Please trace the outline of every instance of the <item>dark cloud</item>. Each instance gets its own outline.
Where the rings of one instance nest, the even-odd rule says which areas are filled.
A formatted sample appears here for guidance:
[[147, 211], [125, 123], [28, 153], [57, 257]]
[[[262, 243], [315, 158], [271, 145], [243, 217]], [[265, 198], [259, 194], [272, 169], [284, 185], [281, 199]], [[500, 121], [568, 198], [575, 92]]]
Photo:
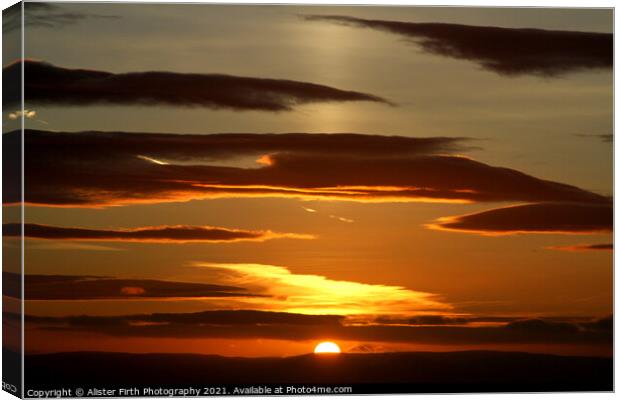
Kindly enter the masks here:
[[594, 138], [599, 140], [603, 142], [604, 143], [613, 143], [613, 134], [577, 134], [577, 136], [587, 138]]
[[[171, 226], [154, 226], [129, 229], [89, 229], [70, 227], [64, 227], [36, 224], [23, 224], [24, 237], [43, 239], [70, 240], [144, 242], [154, 243], [163, 242], [172, 243], [227, 242], [250, 241], [262, 241], [279, 238], [312, 239], [312, 235], [307, 235], [287, 233], [280, 233], [269, 231], [260, 231], [240, 230], [207, 226], [187, 226], [183, 225]], [[3, 224], [3, 235], [10, 237], [22, 237], [22, 225], [17, 223]]]
[[[64, 68], [42, 62], [27, 60], [24, 63], [24, 72], [28, 78], [25, 82], [24, 93], [27, 103], [75, 105], [80, 106], [105, 103], [109, 104], [142, 105], [167, 105], [191, 107], [205, 107], [215, 109], [278, 111], [289, 111], [301, 104], [324, 102], [369, 101], [389, 104], [386, 100], [373, 95], [352, 91], [347, 91], [311, 83], [287, 80], [241, 77], [217, 74], [196, 74], [152, 71], [116, 74], [102, 71]], [[22, 63], [13, 63], [3, 69], [3, 83], [19, 78]], [[13, 95], [6, 99], [9, 104], [19, 102], [21, 97]]]
[[589, 330], [602, 331], [613, 332], [614, 326], [613, 314], [605, 317], [586, 322], [580, 324], [583, 328]]
[[[3, 204], [15, 202], [21, 202], [22, 196], [23, 181], [22, 164], [22, 136], [20, 131], [15, 131], [2, 134], [2, 165], [3, 169], [2, 184], [2, 198]], [[10, 90], [8, 87], [6, 90]]]
[[[30, 27], [50, 28], [55, 29], [78, 23], [85, 20], [93, 20], [97, 19], [110, 20], [120, 19], [120, 16], [112, 15], [105, 15], [72, 11], [68, 11], [63, 7], [52, 3], [32, 2], [24, 2], [24, 25]], [[3, 33], [7, 33], [19, 28], [21, 25], [21, 7], [8, 9], [9, 11], [3, 14]]]
[[278, 312], [247, 310], [215, 310], [191, 313], [160, 313], [136, 315], [104, 317], [84, 316], [52, 317], [45, 317], [35, 316], [29, 317], [29, 322], [56, 325], [62, 325], [72, 327], [96, 327], [103, 321], [107, 321], [115, 326], [123, 325], [128, 327], [135, 326], [143, 326], [147, 324], [173, 324], [181, 326], [203, 326], [208, 325], [239, 326], [254, 325], [261, 326], [265, 325], [332, 326], [340, 326], [343, 317], [335, 315], [312, 315]]
[[363, 343], [365, 344], [360, 344], [352, 347], [346, 350], [347, 353], [383, 353], [389, 350], [385, 348], [385, 346], [375, 344], [371, 343]]
[[443, 230], [468, 232], [493, 235], [498, 234], [536, 233], [559, 233], [576, 234], [600, 232], [611, 232], [613, 228], [613, 204], [609, 202], [600, 204], [558, 203], [551, 203], [529, 204], [499, 208], [462, 216], [441, 218], [429, 227]]
[[[44, 275], [25, 275], [25, 300], [90, 300], [113, 299], [142, 298], [184, 298], [256, 296], [239, 287], [198, 283], [167, 281], [147, 279], [130, 279], [94, 276]], [[19, 274], [3, 272], [3, 283], [4, 295], [19, 298], [20, 294], [21, 279]]]
[[596, 33], [572, 31], [557, 31], [523, 28], [508, 28], [485, 26], [473, 26], [443, 23], [417, 23], [381, 20], [372, 20], [343, 16], [316, 15], [304, 17], [308, 20], [324, 21], [384, 31], [399, 35], [410, 40], [428, 53], [475, 62], [483, 68], [502, 75], [525, 75], [554, 76], [576, 71], [599, 68], [611, 69], [613, 62], [613, 35], [609, 33]]
[[516, 317], [488, 316], [464, 316], [460, 317], [456, 316], [430, 315], [420, 315], [408, 318], [394, 317], [377, 317], [374, 321], [374, 323], [385, 325], [465, 325], [474, 323], [495, 323], [497, 324], [515, 321]]
[[435, 344], [487, 344], [510, 343], [569, 343], [612, 344], [612, 331], [605, 328], [610, 324], [605, 320], [593, 320], [586, 323], [537, 319], [515, 321], [499, 326], [441, 326], [347, 325], [341, 316], [324, 316], [239, 310], [235, 311], [213, 311], [185, 314], [153, 314], [110, 317], [88, 316], [66, 317], [48, 317], [26, 316], [26, 324], [30, 327], [59, 331], [96, 332], [114, 336], [131, 337], [212, 338], [256, 338], [294, 340], [309, 340], [327, 336], [335, 340], [348, 340]]
[[181, 134], [117, 132], [55, 132], [27, 129], [26, 141], [27, 149], [35, 152], [40, 156], [44, 156], [44, 149], [53, 150], [47, 159], [59, 161], [58, 157], [69, 158], [73, 157], [82, 162], [90, 160], [94, 163], [107, 160], [135, 159], [137, 154], [174, 163], [176, 161], [201, 163], [233, 159], [242, 156], [256, 157], [267, 154], [325, 155], [382, 158], [405, 156], [451, 153], [477, 149], [471, 145], [472, 139], [461, 137], [411, 137], [348, 133], [249, 133]]
[[526, 319], [524, 320], [516, 321], [508, 323], [504, 328], [505, 329], [514, 332], [518, 332], [526, 334], [533, 333], [546, 335], [565, 334], [563, 333], [572, 334], [580, 332], [580, 327], [574, 323], [564, 322], [552, 322], [539, 319]]
[[[219, 135], [170, 135], [91, 132], [77, 133], [46, 132], [26, 130], [25, 137], [26, 202], [34, 204], [88, 206], [99, 206], [145, 202], [163, 202], [222, 197], [280, 197], [334, 199], [361, 201], [548, 201], [607, 202], [608, 198], [568, 185], [539, 179], [511, 169], [490, 166], [465, 157], [435, 154], [440, 150], [457, 144], [453, 139], [418, 139], [357, 135]], [[220, 160], [257, 151], [268, 153], [254, 168], [221, 165]], [[5, 142], [19, 141], [20, 132], [5, 134]], [[285, 141], [301, 136], [306, 146], [298, 143], [287, 146]], [[8, 202], [17, 202], [20, 198], [15, 194]], [[377, 147], [377, 154], [372, 154], [371, 147]], [[163, 162], [155, 157], [164, 157]]]
[[613, 243], [605, 243], [603, 244], [583, 244], [563, 246], [556, 246], [548, 247], [548, 249], [554, 250], [574, 252], [589, 251], [613, 251]]
[[374, 322], [379, 324], [392, 325], [463, 325], [468, 323], [470, 319], [458, 317], [448, 317], [440, 315], [422, 315], [409, 318], [403, 318], [381, 317], [376, 318]]

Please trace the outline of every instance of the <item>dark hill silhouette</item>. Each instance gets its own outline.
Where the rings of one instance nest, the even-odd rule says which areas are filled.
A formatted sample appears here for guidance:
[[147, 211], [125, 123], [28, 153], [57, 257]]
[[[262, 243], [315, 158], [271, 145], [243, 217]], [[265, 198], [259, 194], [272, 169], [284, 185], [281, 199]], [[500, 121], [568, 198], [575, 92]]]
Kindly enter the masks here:
[[418, 352], [326, 355], [309, 355], [281, 358], [245, 358], [187, 354], [141, 354], [88, 352], [62, 353], [25, 356], [26, 386], [76, 384], [282, 384], [290, 383], [309, 384], [352, 384], [371, 385], [382, 384], [380, 391], [387, 392], [530, 391], [562, 391], [566, 390], [613, 391], [613, 360], [609, 358], [564, 356], [511, 352], [479, 351], [458, 352]]

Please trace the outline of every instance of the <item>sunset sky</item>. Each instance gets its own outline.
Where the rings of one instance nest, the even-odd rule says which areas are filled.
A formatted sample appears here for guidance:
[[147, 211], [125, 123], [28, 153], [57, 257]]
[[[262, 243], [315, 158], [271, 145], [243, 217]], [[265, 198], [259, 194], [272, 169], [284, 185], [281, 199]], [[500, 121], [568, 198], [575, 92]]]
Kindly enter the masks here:
[[[611, 355], [612, 271], [612, 11], [608, 9], [528, 9], [387, 7], [255, 6], [27, 3], [25, 37], [25, 177], [26, 353], [86, 350], [179, 352], [250, 356], [308, 354], [320, 340], [336, 340], [344, 351], [371, 352], [411, 350], [506, 349], [567, 354]], [[19, 143], [19, 98], [8, 98], [3, 110], [4, 143]], [[4, 224], [5, 252], [19, 247], [19, 218]], [[5, 50], [4, 80], [19, 77], [22, 63]], [[4, 312], [14, 311], [17, 300], [4, 293]], [[16, 269], [5, 265], [5, 280], [17, 283]], [[13, 20], [5, 17], [5, 35], [17, 35]], [[20, 197], [4, 193], [10, 204]]]

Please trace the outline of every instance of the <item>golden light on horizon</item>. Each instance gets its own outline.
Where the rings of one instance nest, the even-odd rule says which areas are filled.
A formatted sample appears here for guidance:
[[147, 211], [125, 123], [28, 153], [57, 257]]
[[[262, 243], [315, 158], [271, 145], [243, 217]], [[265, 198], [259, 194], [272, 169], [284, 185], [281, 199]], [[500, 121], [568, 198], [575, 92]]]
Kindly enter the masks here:
[[315, 347], [314, 352], [316, 354], [323, 354], [327, 353], [332, 354], [336, 354], [341, 353], [341, 349], [340, 348], [336, 343], [330, 342], [321, 342]]

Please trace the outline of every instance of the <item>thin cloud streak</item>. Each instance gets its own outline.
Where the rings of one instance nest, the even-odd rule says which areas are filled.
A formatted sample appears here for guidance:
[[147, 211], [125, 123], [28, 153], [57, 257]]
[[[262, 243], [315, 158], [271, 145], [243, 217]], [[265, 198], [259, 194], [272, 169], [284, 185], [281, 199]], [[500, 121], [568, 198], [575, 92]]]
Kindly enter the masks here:
[[575, 136], [586, 138], [594, 138], [599, 140], [604, 143], [613, 143], [613, 134], [578, 134]]
[[467, 215], [440, 218], [435, 223], [427, 225], [431, 229], [487, 235], [491, 236], [533, 233], [538, 234], [582, 234], [611, 232], [613, 228], [613, 204], [609, 202], [599, 204], [555, 203], [525, 204], [494, 209]]
[[585, 244], [562, 246], [553, 246], [547, 247], [547, 249], [554, 250], [572, 252], [598, 252], [602, 251], [605, 252], [609, 251], [613, 251], [613, 243], [605, 243], [601, 244]]
[[[315, 239], [314, 235], [290, 233], [279, 233], [268, 230], [260, 231], [242, 230], [208, 226], [189, 226], [185, 225], [167, 226], [155, 226], [126, 229], [90, 229], [71, 227], [62, 227], [28, 223], [23, 225], [24, 236], [29, 238], [59, 240], [117, 242], [168, 243], [231, 243], [243, 241], [256, 241], [260, 242], [273, 239]], [[22, 233], [22, 225], [14, 223], [3, 224], [3, 235], [10, 237], [20, 237]]]

